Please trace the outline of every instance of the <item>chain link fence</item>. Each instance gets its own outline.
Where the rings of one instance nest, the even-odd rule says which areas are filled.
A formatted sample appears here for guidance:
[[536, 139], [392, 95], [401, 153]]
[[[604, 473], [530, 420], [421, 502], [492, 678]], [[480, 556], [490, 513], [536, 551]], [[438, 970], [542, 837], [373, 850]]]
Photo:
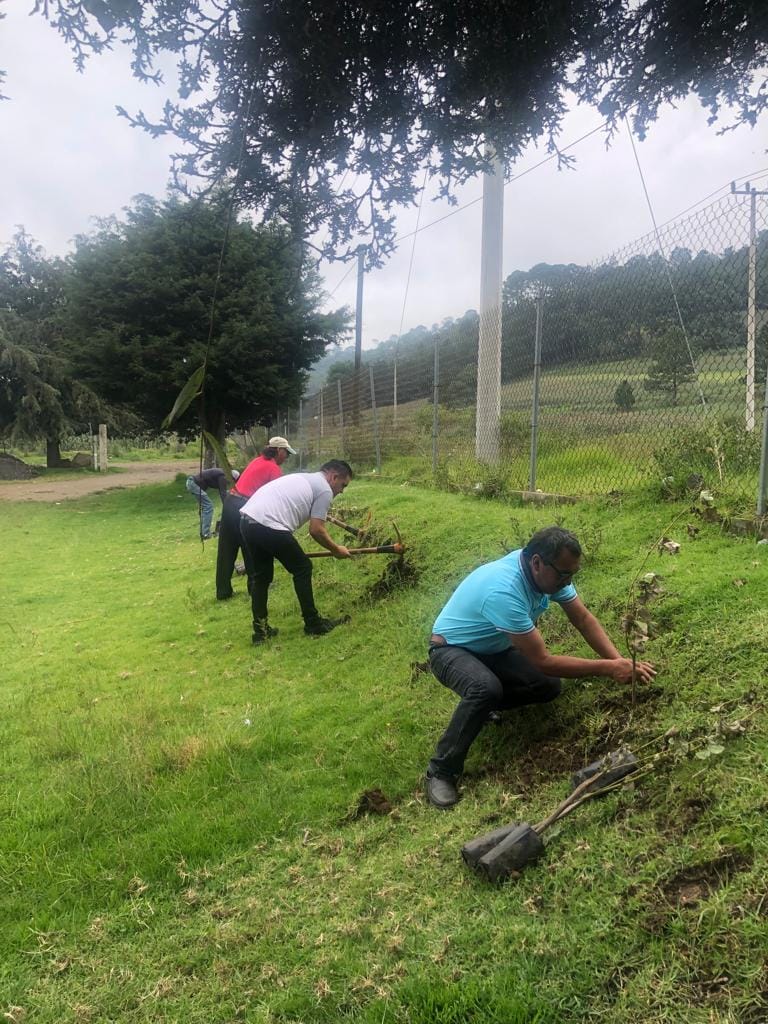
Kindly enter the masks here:
[[[635, 488], [655, 481], [670, 494], [707, 486], [752, 506], [757, 496], [768, 365], [768, 194], [732, 194], [664, 226], [590, 267], [542, 265], [506, 278], [501, 308], [481, 320], [474, 312], [366, 353], [361, 368], [342, 364], [337, 377], [281, 418], [280, 427], [299, 439], [304, 467], [343, 456], [358, 468], [378, 469], [397, 458], [401, 471], [416, 477], [432, 474], [445, 486], [494, 492], [534, 489], [569, 494], [598, 494]], [[478, 344], [482, 355], [478, 389]]]

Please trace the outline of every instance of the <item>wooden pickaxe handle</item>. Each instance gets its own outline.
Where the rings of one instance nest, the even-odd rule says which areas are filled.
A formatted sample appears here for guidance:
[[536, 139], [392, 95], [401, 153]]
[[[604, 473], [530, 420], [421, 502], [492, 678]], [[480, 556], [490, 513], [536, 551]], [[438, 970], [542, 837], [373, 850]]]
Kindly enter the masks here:
[[361, 537], [366, 531], [349, 525], [334, 516], [329, 514], [327, 517], [327, 521], [341, 528], [348, 533], [356, 537]]
[[[351, 555], [386, 554], [402, 554], [405, 549], [404, 545], [397, 543], [371, 547], [352, 548], [348, 549]], [[309, 558], [333, 557], [333, 553], [329, 551], [313, 551], [306, 553]]]

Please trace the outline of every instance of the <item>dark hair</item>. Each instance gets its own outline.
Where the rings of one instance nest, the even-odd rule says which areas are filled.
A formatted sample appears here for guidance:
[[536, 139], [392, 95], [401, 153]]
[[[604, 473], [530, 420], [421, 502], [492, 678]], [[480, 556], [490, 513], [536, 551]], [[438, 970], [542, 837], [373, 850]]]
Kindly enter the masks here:
[[565, 548], [574, 556], [580, 557], [582, 553], [581, 545], [573, 533], [560, 527], [550, 526], [537, 531], [530, 539], [523, 550], [523, 554], [528, 558], [537, 553], [544, 561], [551, 561], [556, 559], [561, 550]]
[[263, 448], [261, 453], [264, 458], [268, 460], [275, 460], [279, 449], [275, 447], [267, 445]]
[[351, 467], [346, 461], [334, 459], [327, 462], [319, 468], [321, 472], [327, 472], [336, 473], [340, 475], [348, 477], [351, 480], [353, 476], [353, 471]]

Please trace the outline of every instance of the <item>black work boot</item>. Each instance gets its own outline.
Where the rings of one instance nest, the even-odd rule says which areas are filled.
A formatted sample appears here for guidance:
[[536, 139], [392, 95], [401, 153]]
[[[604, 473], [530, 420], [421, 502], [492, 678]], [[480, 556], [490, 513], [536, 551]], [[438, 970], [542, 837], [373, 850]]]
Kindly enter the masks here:
[[339, 625], [349, 622], [349, 616], [345, 616], [338, 618], [324, 618], [319, 616], [315, 619], [310, 620], [305, 623], [304, 630], [305, 634], [313, 636], [318, 636], [327, 634]]
[[259, 627], [254, 627], [254, 631], [252, 635], [252, 643], [256, 645], [264, 642], [275, 637], [279, 634], [279, 630], [265, 623], [258, 626]]
[[439, 809], [445, 810], [454, 806], [459, 801], [459, 794], [454, 780], [450, 778], [426, 774], [426, 793], [430, 804]]

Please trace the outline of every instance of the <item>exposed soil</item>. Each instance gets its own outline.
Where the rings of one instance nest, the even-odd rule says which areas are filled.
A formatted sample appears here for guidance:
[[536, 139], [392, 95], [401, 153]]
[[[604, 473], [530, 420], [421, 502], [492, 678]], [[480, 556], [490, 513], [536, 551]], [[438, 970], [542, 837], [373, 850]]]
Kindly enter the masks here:
[[667, 881], [661, 888], [663, 895], [670, 904], [680, 907], [694, 907], [705, 899], [714, 891], [727, 882], [733, 874], [748, 867], [751, 863], [751, 857], [741, 851], [729, 851], [714, 860], [688, 868]]
[[419, 579], [419, 571], [414, 565], [401, 556], [395, 560], [387, 562], [380, 578], [368, 588], [366, 596], [372, 600], [382, 599], [399, 590], [415, 586]]
[[120, 472], [101, 474], [89, 472], [85, 473], [74, 471], [71, 479], [42, 476], [31, 480], [0, 481], [0, 501], [25, 501], [54, 502], [73, 499], [113, 489], [139, 486], [144, 484], [169, 482], [179, 473], [190, 474], [198, 471], [199, 463], [188, 460], [155, 461], [120, 463]]

